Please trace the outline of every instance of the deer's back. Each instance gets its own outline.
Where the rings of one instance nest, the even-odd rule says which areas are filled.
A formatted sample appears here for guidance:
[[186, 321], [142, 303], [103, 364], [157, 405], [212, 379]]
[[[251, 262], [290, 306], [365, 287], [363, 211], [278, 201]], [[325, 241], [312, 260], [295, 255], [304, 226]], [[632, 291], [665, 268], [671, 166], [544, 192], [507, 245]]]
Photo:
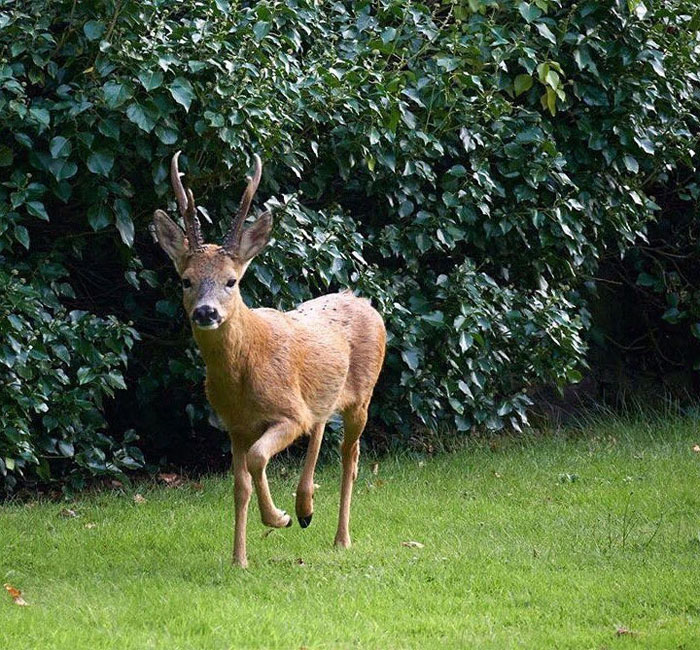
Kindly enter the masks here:
[[[368, 403], [384, 359], [386, 333], [382, 318], [366, 299], [356, 297], [350, 291], [327, 295], [302, 303], [293, 311], [282, 313], [271, 310], [254, 310], [261, 316], [269, 320], [289, 349], [290, 357], [297, 361], [298, 384], [302, 398], [317, 420], [325, 419], [335, 410], [343, 410], [353, 404]], [[287, 335], [278, 330], [287, 328]]]

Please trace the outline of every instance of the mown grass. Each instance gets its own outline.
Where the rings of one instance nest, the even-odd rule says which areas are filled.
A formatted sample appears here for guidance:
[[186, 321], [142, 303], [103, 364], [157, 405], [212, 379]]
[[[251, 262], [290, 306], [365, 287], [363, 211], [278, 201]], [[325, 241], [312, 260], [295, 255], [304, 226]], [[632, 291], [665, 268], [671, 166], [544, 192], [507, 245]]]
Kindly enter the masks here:
[[[0, 579], [22, 589], [30, 607], [17, 607], [7, 594], [0, 593], [0, 647], [11, 649], [278, 648], [700, 648], [700, 454], [691, 450], [700, 440], [696, 420], [670, 420], [596, 423], [577, 435], [534, 435], [473, 445], [459, 452], [422, 460], [411, 457], [380, 459], [378, 475], [371, 474], [369, 459], [362, 462], [353, 505], [353, 548], [344, 552], [331, 549], [337, 510], [339, 468], [331, 464], [319, 469], [315, 516], [311, 528], [275, 531], [266, 537], [253, 506], [249, 526], [250, 569], [245, 571], [229, 566], [233, 492], [228, 478], [208, 477], [202, 490], [142, 485], [123, 494], [105, 493], [84, 497], [69, 505], [79, 516], [67, 519], [59, 514], [65, 503], [11, 504], [0, 507]], [[272, 488], [279, 506], [292, 511], [295, 471], [282, 476], [281, 465], [273, 467]], [[148, 499], [144, 504], [133, 503], [136, 489]], [[425, 548], [402, 547], [404, 541], [420, 541]]]

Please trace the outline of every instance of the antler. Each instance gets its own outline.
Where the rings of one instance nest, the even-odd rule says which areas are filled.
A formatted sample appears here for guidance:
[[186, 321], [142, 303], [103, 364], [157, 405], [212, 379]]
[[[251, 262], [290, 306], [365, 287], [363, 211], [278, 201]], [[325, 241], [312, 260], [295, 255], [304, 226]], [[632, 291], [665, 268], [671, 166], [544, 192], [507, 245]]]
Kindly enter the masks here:
[[181, 151], [177, 151], [173, 157], [171, 163], [171, 181], [180, 213], [184, 221], [190, 251], [200, 251], [203, 247], [203, 242], [201, 232], [201, 226], [197, 215], [197, 211], [192, 191], [188, 188], [184, 188], [178, 166], [178, 161]]
[[255, 170], [252, 178], [248, 176], [248, 185], [242, 196], [238, 210], [230, 228], [224, 237], [222, 247], [230, 253], [235, 253], [239, 246], [244, 223], [248, 213], [252, 201], [261, 179], [262, 169], [262, 165], [260, 157], [254, 153]]

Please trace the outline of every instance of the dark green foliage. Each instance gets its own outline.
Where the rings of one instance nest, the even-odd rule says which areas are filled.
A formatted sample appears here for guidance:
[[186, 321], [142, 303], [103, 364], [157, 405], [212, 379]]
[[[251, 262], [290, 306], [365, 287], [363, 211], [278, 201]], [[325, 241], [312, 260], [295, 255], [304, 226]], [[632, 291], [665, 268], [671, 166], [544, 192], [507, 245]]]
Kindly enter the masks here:
[[[349, 286], [370, 297], [386, 317], [390, 335], [387, 362], [374, 413], [390, 432], [407, 433], [417, 422], [458, 428], [518, 426], [523, 423], [531, 385], [577, 381], [586, 349], [582, 337], [590, 321], [581, 292], [606, 248], [616, 251], [639, 239], [657, 207], [648, 191], [680, 163], [693, 164], [688, 151], [697, 123], [696, 19], [691, 1], [669, 0], [648, 6], [640, 2], [470, 1], [420, 4], [404, 0], [370, 2], [258, 2], [232, 6], [224, 0], [189, 3], [159, 1], [83, 2], [37, 0], [5, 4], [0, 12], [0, 102], [5, 128], [0, 136], [0, 252], [10, 264], [29, 253], [32, 269], [47, 260], [65, 268], [76, 296], [62, 299], [67, 306], [132, 322], [144, 339], [130, 355], [129, 389], [110, 421], [116, 432], [134, 427], [160, 454], [206, 421], [199, 363], [190, 346], [173, 272], [146, 232], [152, 210], [171, 200], [166, 166], [175, 149], [183, 149], [182, 166], [198, 200], [212, 218], [207, 238], [220, 236], [235, 206], [252, 151], [260, 151], [266, 166], [259, 196], [274, 210], [276, 240], [249, 271], [244, 288], [251, 303], [287, 308], [308, 297]], [[29, 282], [42, 297], [45, 281], [36, 276]]]
[[[121, 369], [126, 365], [127, 355], [138, 335], [132, 328], [122, 325], [112, 317], [102, 318], [77, 310], [67, 312], [61, 303], [60, 297], [73, 292], [63, 281], [65, 274], [58, 266], [47, 264], [37, 270], [30, 284], [24, 275], [29, 269], [15, 270], [10, 274], [0, 270], [0, 378], [3, 388], [0, 422], [0, 475], [8, 488], [12, 488], [18, 479], [34, 472], [45, 481], [54, 474], [71, 476], [74, 486], [81, 485], [78, 468], [97, 474], [116, 473], [141, 466], [142, 458], [139, 448], [118, 446], [113, 439], [103, 433], [106, 424], [100, 411], [105, 397], [112, 397], [115, 389], [125, 389]], [[136, 440], [133, 434], [125, 437], [125, 444]]]

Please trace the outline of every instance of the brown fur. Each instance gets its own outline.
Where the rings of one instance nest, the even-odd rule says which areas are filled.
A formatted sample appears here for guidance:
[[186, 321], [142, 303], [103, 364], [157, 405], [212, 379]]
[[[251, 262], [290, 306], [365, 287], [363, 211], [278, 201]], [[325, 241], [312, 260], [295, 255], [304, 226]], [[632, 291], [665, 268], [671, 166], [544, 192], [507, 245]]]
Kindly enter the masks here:
[[[290, 313], [270, 309], [249, 309], [242, 300], [238, 284], [252, 257], [266, 244], [270, 225], [257, 226], [261, 219], [243, 232], [241, 247], [247, 255], [237, 255], [212, 244], [190, 253], [182, 230], [161, 211], [155, 214], [155, 228], [161, 245], [172, 258], [181, 277], [192, 284], [184, 290], [183, 303], [189, 318], [200, 305], [214, 306], [222, 319], [217, 329], [202, 329], [193, 323], [193, 332], [206, 366], [206, 396], [228, 430], [232, 444], [236, 505], [236, 526], [233, 561], [246, 567], [245, 525], [252, 478], [255, 485], [263, 522], [274, 527], [290, 526], [291, 518], [272, 504], [264, 469], [270, 457], [307, 432], [311, 437], [307, 461], [299, 483], [296, 510], [301, 523], [307, 526], [312, 514], [313, 474], [325, 422], [336, 410], [342, 412], [346, 429], [342, 447], [343, 475], [336, 546], [349, 547], [349, 511], [352, 485], [357, 473], [359, 438], [366, 422], [367, 410], [384, 358], [386, 334], [382, 318], [366, 300], [345, 292], [327, 295], [304, 303]], [[235, 287], [225, 284], [235, 278]]]

